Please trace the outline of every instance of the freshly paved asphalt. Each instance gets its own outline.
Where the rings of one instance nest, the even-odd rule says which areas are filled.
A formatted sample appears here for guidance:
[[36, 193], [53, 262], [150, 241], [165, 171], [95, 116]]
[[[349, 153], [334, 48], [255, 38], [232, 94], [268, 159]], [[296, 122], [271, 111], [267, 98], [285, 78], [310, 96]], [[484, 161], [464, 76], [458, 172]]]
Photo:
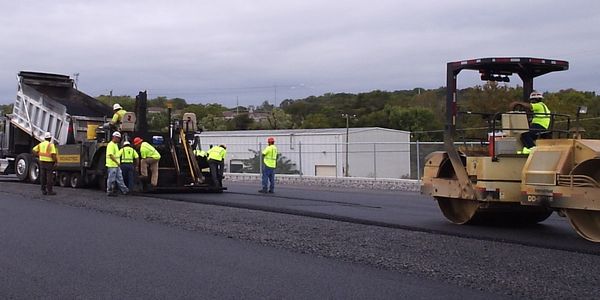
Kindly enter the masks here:
[[[115, 216], [10, 194], [3, 194], [0, 189], [0, 298], [137, 298], [152, 299], [156, 298], [229, 299], [234, 298], [257, 299], [319, 299], [323, 298], [346, 299], [372, 299], [423, 298], [432, 299], [497, 298], [495, 296], [434, 281], [409, 277], [398, 273], [280, 250], [247, 242], [234, 240], [152, 223]], [[229, 198], [237, 195], [232, 193], [219, 196]]]
[[413, 192], [327, 188], [278, 185], [274, 194], [262, 194], [257, 192], [260, 187], [256, 184], [227, 182], [228, 190], [222, 194], [182, 194], [160, 195], [158, 196], [189, 201], [220, 204], [286, 212], [298, 212], [311, 215], [363, 221], [386, 224], [395, 227], [491, 240], [594, 254], [600, 254], [600, 246], [581, 238], [571, 227], [567, 219], [560, 217], [555, 214], [540, 224], [517, 227], [472, 226], [451, 224], [445, 219], [433, 198]]

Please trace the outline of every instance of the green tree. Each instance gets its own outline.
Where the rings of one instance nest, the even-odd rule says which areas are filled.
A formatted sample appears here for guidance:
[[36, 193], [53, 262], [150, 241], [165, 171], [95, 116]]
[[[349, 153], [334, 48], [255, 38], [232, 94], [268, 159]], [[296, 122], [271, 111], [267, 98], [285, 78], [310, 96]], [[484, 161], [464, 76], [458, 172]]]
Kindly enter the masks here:
[[[277, 165], [275, 171], [278, 174], [300, 174], [300, 171], [296, 169], [296, 164], [289, 159], [288, 159], [280, 153], [278, 153], [277, 158]], [[251, 158], [244, 160], [244, 167], [242, 172], [247, 173], [260, 173], [260, 169], [261, 161], [262, 157], [260, 152], [253, 149], [247, 149], [255, 155]]]

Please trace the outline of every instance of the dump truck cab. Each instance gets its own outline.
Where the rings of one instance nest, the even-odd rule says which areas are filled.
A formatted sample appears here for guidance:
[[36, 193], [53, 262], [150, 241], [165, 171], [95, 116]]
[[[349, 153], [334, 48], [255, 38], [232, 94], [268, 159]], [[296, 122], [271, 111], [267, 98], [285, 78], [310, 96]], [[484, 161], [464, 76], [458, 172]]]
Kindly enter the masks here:
[[[522, 224], [542, 222], [555, 211], [568, 217], [573, 227], [583, 238], [600, 243], [600, 185], [600, 141], [580, 138], [579, 132], [570, 132], [570, 118], [567, 114], [550, 113], [551, 125], [529, 155], [517, 154], [521, 146], [520, 135], [529, 130], [528, 113], [519, 111], [493, 111], [477, 112], [461, 110], [457, 89], [457, 77], [462, 70], [479, 71], [482, 80], [506, 82], [515, 75], [523, 81], [522, 100], [527, 101], [533, 89], [534, 78], [552, 72], [569, 70], [568, 62], [560, 60], [520, 57], [504, 58], [484, 58], [447, 63], [446, 123], [444, 133], [444, 151], [432, 152], [425, 160], [421, 192], [434, 197], [445, 217], [453, 223], [462, 224], [492, 223], [511, 224]], [[465, 144], [460, 138], [465, 131], [459, 129], [460, 121], [470, 117], [478, 117], [486, 121], [480, 143]], [[480, 107], [486, 108], [485, 99], [480, 99]]]

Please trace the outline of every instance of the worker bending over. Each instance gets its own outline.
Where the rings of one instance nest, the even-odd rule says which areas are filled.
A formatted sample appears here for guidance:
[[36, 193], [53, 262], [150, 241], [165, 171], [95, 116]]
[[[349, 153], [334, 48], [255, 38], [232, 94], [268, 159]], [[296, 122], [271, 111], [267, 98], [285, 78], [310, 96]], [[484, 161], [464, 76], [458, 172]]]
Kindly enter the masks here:
[[136, 137], [133, 141], [134, 146], [138, 149], [141, 157], [140, 170], [141, 179], [146, 179], [148, 176], [148, 166], [151, 170], [151, 176], [150, 181], [153, 188], [157, 186], [158, 182], [158, 177], [159, 161], [161, 156], [157, 150], [153, 146], [146, 142], [140, 137]]
[[221, 144], [222, 145], [215, 146], [209, 149], [207, 153], [208, 155], [208, 163], [210, 170], [212, 180], [214, 186], [218, 187], [222, 187], [223, 172], [226, 153], [226, 146]]

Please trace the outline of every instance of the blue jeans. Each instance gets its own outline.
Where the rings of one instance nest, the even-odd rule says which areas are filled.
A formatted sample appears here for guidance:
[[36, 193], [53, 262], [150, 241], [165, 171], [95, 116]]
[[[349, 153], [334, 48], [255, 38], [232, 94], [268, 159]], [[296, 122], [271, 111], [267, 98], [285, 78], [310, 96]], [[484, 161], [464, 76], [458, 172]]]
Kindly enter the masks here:
[[118, 167], [108, 167], [107, 169], [108, 173], [107, 184], [107, 193], [113, 193], [113, 184], [116, 183], [119, 189], [122, 193], [128, 193], [129, 191], [123, 180], [122, 170]]
[[524, 146], [524, 147], [531, 148], [535, 146], [535, 142], [538, 138], [541, 132], [547, 130], [541, 125], [536, 123], [532, 123], [530, 126], [530, 130], [521, 134], [521, 140]]
[[134, 165], [131, 163], [122, 163], [120, 166], [122, 172], [123, 180], [127, 186], [129, 190], [132, 190], [134, 186]]
[[275, 170], [274, 168], [270, 168], [266, 166], [263, 166], [262, 179], [262, 189], [267, 192], [267, 186], [269, 187], [268, 191], [272, 192], [274, 191], [275, 179]]

